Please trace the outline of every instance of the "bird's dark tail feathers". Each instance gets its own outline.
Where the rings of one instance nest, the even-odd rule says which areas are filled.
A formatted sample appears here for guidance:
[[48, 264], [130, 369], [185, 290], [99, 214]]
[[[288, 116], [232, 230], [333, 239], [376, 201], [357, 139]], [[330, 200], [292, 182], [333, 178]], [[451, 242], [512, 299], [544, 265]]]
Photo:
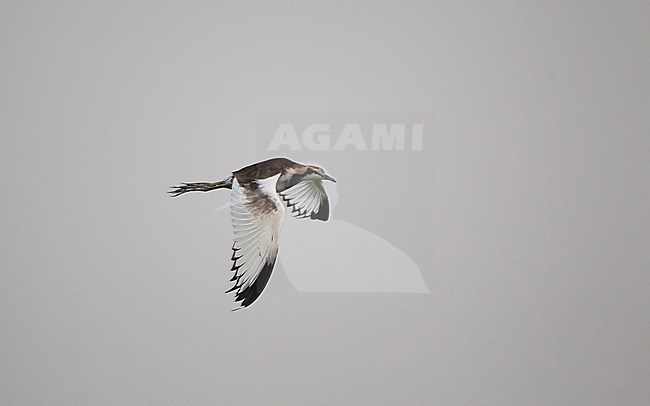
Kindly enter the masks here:
[[184, 183], [178, 186], [174, 186], [168, 192], [172, 197], [176, 197], [188, 192], [192, 192], [196, 191], [205, 192], [211, 191], [216, 189], [225, 188], [232, 189], [232, 183], [233, 177], [229, 176], [223, 180], [211, 183], [210, 182]]

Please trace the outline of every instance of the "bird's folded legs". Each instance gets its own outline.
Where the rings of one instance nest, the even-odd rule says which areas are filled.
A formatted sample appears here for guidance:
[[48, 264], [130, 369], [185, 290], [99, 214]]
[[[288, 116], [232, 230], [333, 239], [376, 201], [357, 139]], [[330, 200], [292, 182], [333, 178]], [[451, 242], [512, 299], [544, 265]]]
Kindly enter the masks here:
[[223, 187], [225, 186], [220, 182], [208, 183], [210, 182], [201, 182], [197, 183], [184, 183], [181, 185], [172, 187], [172, 189], [168, 192], [174, 197], [180, 196], [182, 194], [195, 191], [206, 192]]

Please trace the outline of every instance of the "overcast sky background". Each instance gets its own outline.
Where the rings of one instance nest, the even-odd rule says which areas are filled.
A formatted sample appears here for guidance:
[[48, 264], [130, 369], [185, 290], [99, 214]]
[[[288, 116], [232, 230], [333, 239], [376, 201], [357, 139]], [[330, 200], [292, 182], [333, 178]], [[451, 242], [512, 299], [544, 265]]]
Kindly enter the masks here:
[[[285, 2], [4, 2], [0, 6], [0, 184], [0, 403], [10, 405], [222, 404], [644, 404], [650, 397], [650, 79], [649, 2], [435, 2], [423, 3], [325, 2], [320, 5]], [[264, 293], [251, 308], [233, 313], [229, 289], [231, 232], [228, 212], [214, 210], [229, 200], [226, 192], [169, 199], [164, 192], [176, 182], [220, 179], [244, 165], [266, 158], [259, 120], [262, 114], [424, 114], [432, 118], [421, 153], [297, 153], [291, 158], [319, 162], [340, 182], [336, 217], [373, 232], [399, 248], [419, 265], [430, 294], [302, 293], [294, 290], [280, 267]]]

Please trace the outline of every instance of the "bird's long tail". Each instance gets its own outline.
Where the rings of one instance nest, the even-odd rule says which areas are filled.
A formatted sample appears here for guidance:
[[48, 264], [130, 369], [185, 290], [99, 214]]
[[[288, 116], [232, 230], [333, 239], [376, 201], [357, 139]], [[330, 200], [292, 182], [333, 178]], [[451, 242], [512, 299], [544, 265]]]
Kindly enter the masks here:
[[172, 197], [176, 197], [188, 192], [192, 192], [196, 191], [205, 192], [211, 191], [216, 189], [225, 188], [232, 189], [232, 181], [233, 177], [230, 176], [221, 181], [213, 182], [184, 183], [178, 186], [174, 186], [168, 192]]

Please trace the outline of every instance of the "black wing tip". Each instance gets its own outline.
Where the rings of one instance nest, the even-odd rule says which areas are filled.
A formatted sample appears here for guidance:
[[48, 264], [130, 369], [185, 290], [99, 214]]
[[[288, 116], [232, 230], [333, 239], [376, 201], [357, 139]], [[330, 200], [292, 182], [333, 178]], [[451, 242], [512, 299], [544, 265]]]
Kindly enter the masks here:
[[322, 199], [318, 212], [312, 213], [310, 218], [316, 220], [327, 221], [329, 218], [330, 212], [330, 208], [328, 199], [324, 199], [323, 201]]
[[235, 285], [225, 293], [229, 293], [235, 291], [235, 302], [238, 302], [241, 307], [232, 310], [238, 310], [249, 306], [257, 300], [266, 286], [269, 280], [275, 264], [275, 260], [270, 263], [266, 262], [255, 281], [245, 289], [241, 290], [241, 287], [238, 276], [235, 282]]
[[313, 220], [327, 221], [329, 218], [329, 213], [323, 213], [319, 212], [317, 213], [313, 213], [310, 218]]

